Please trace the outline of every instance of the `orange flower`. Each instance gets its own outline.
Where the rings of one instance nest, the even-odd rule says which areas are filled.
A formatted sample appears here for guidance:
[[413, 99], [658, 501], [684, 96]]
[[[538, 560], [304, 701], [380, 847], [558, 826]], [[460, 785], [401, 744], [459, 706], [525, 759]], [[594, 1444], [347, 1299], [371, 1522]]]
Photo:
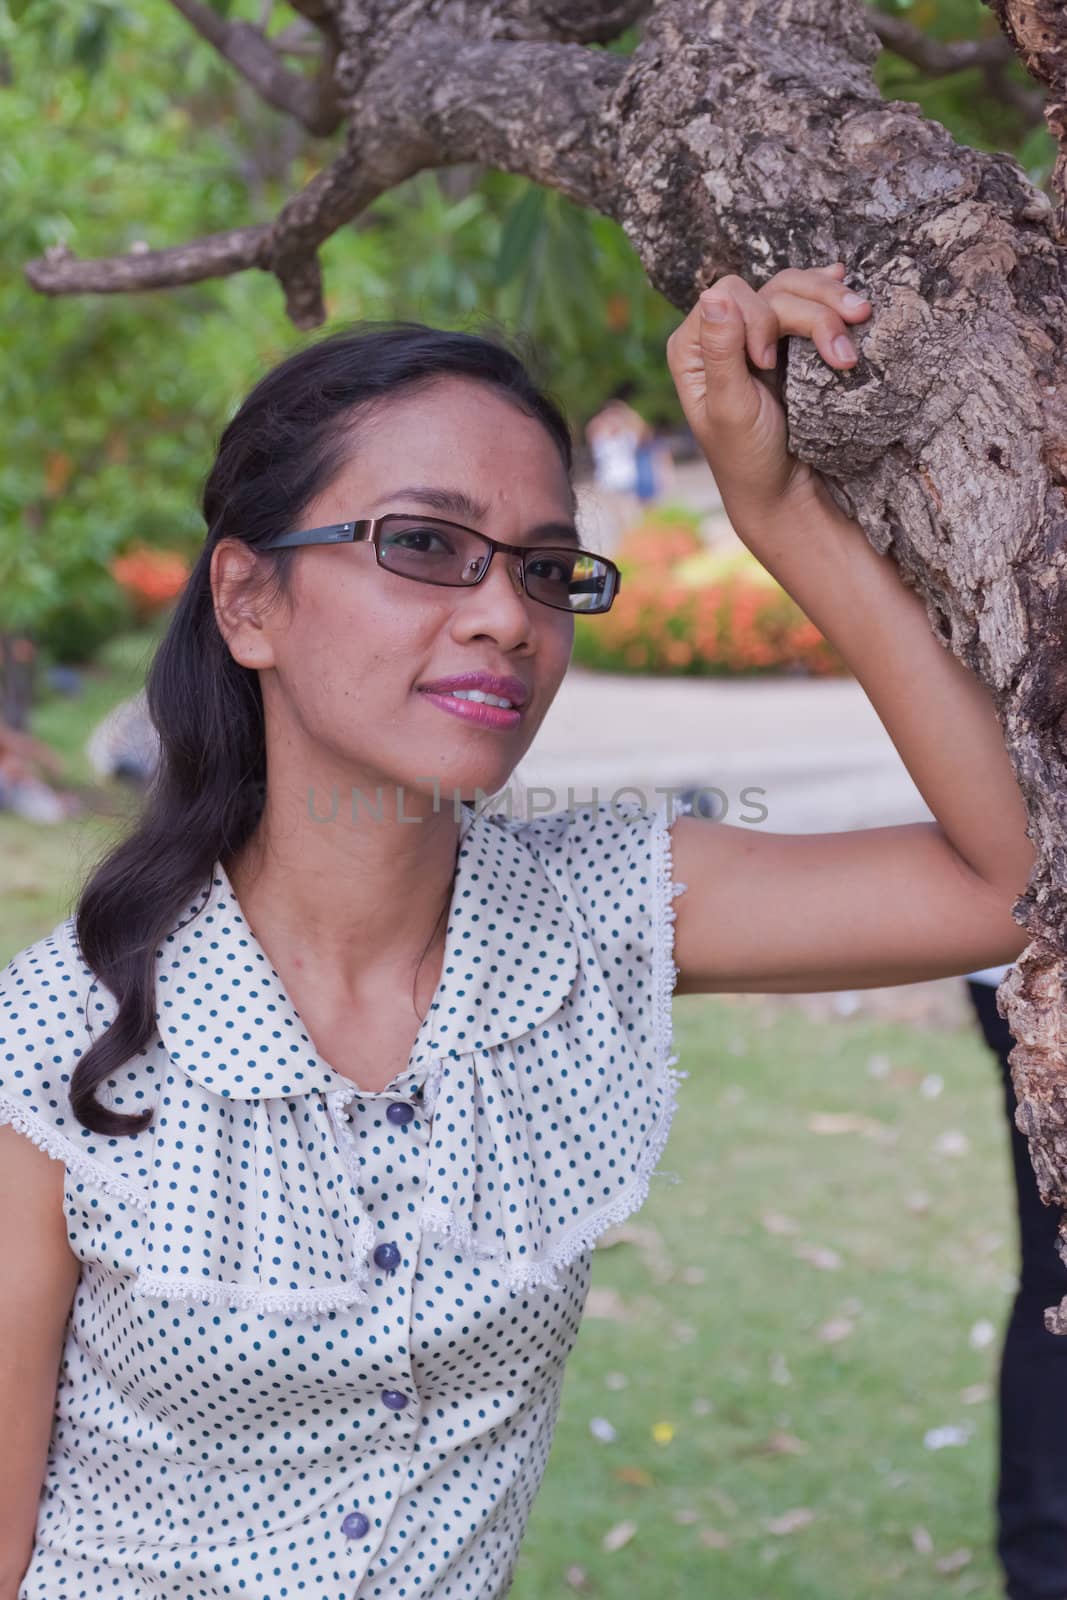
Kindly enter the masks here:
[[667, 642], [664, 653], [668, 662], [674, 666], [685, 667], [691, 663], [693, 656], [693, 650], [691, 645], [687, 640], [672, 639]]
[[181, 591], [188, 577], [189, 569], [184, 559], [177, 553], [141, 546], [113, 559], [109, 568], [117, 582], [129, 595], [138, 611], [143, 615], [149, 615], [166, 607]]
[[629, 554], [643, 563], [632, 570], [626, 591], [607, 618], [577, 625], [575, 640], [576, 658], [595, 668], [630, 671], [751, 674], [779, 670], [799, 670], [822, 676], [846, 671], [843, 661], [784, 591], [768, 585], [763, 574], [748, 576], [744, 569], [730, 571], [704, 583], [680, 585], [672, 578], [673, 562], [681, 552], [690, 554], [695, 537], [692, 527], [657, 523], [651, 518], [626, 536]]

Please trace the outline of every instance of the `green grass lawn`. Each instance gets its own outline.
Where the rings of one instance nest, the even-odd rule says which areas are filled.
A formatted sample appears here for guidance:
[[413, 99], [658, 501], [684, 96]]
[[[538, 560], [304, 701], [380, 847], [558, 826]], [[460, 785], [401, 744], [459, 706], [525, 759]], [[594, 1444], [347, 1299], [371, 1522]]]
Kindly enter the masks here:
[[[995, 1428], [992, 1396], [1001, 1329], [1015, 1263], [1007, 1145], [994, 1061], [969, 1030], [931, 1032], [859, 1019], [822, 1024], [751, 1002], [685, 996], [675, 1003], [676, 1037], [687, 1079], [663, 1168], [680, 1176], [678, 1185], [659, 1178], [627, 1241], [595, 1252], [593, 1301], [568, 1372], [559, 1429], [513, 1592], [516, 1600], [585, 1594], [609, 1600], [654, 1594], [658, 1600], [851, 1600], [871, 1596], [996, 1596], [1001, 1591], [990, 1547]], [[934, 1451], [923, 1447], [928, 1429], [963, 1427], [968, 1442]], [[856, 1132], [812, 1132], [809, 1118], [848, 1115]], [[969, 1333], [982, 1320], [997, 1325], [995, 1342], [975, 1350]], [[939, 1154], [936, 1141], [946, 1132], [966, 1135], [963, 1154]], [[604, 1535], [628, 1522], [635, 1530], [621, 1549], [603, 1550]], [[589, 1429], [593, 1417], [610, 1421], [618, 1437], [604, 1444]], [[934, 1099], [919, 1087], [935, 1073], [945, 1085]]]
[[[889, 1595], [919, 1600], [968, 1595], [991, 1600], [1001, 1592], [991, 1553], [995, 1361], [1015, 1263], [1007, 1146], [994, 1065], [975, 1031], [931, 1031], [855, 1018], [822, 1024], [759, 1002], [685, 996], [675, 1003], [676, 1041], [688, 1078], [663, 1168], [681, 1180], [656, 1179], [647, 1206], [609, 1247], [596, 1250], [590, 1306], [568, 1374], [557, 1437], [513, 1589], [513, 1600], [563, 1600], [578, 1593], [600, 1600], [858, 1600]], [[0, 962], [40, 936], [67, 913], [82, 877], [122, 823], [104, 818], [51, 828], [0, 815]], [[117, 642], [90, 678], [82, 700], [43, 703], [32, 728], [69, 754], [73, 779], [86, 777], [81, 749], [92, 721], [138, 684], [150, 637]], [[933, 1451], [923, 1445], [929, 1429], [963, 1428], [967, 1442]], [[970, 1331], [983, 1320], [997, 1326], [993, 1343], [974, 1349]], [[589, 1429], [593, 1418], [611, 1423], [617, 1437], [602, 1443]], [[965, 1135], [951, 1142], [957, 1154], [937, 1150], [942, 1134]], [[921, 1087], [935, 1073], [944, 1085], [934, 1098]], [[624, 1543], [605, 1551], [603, 1541], [612, 1531]]]

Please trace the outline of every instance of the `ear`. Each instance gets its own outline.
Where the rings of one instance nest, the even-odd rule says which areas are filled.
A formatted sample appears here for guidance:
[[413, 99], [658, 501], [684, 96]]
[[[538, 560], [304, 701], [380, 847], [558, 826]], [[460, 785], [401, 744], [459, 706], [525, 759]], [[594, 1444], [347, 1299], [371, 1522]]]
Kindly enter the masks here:
[[257, 556], [250, 546], [237, 539], [227, 538], [219, 541], [211, 557], [210, 576], [216, 622], [233, 658], [238, 664], [253, 669], [270, 668], [275, 662], [263, 594], [264, 586]]

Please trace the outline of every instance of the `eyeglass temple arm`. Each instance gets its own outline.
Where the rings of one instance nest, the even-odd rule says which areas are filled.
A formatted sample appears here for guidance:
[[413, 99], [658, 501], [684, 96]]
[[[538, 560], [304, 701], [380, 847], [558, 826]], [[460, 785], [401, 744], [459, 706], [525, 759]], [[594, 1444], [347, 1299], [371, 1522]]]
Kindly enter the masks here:
[[261, 548], [291, 547], [356, 541], [368, 537], [374, 521], [368, 520], [341, 523], [287, 533], [274, 538]]

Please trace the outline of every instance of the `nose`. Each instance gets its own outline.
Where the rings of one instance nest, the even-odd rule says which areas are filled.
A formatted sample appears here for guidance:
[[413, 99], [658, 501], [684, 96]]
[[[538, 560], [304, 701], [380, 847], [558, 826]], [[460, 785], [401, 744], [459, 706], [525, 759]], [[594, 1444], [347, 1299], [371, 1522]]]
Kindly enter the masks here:
[[505, 649], [512, 649], [531, 637], [534, 625], [533, 608], [536, 603], [529, 600], [522, 585], [519, 555], [502, 551], [493, 551], [488, 569], [479, 582], [468, 589], [453, 591], [462, 597], [454, 612], [454, 627], [461, 636], [469, 638], [489, 634]]
[[522, 585], [521, 568], [521, 558], [517, 553], [497, 550], [493, 552], [490, 559], [489, 571], [484, 575], [481, 581], [482, 586], [492, 581], [494, 567], [502, 567], [509, 577], [515, 593], [525, 601], [525, 592]]

